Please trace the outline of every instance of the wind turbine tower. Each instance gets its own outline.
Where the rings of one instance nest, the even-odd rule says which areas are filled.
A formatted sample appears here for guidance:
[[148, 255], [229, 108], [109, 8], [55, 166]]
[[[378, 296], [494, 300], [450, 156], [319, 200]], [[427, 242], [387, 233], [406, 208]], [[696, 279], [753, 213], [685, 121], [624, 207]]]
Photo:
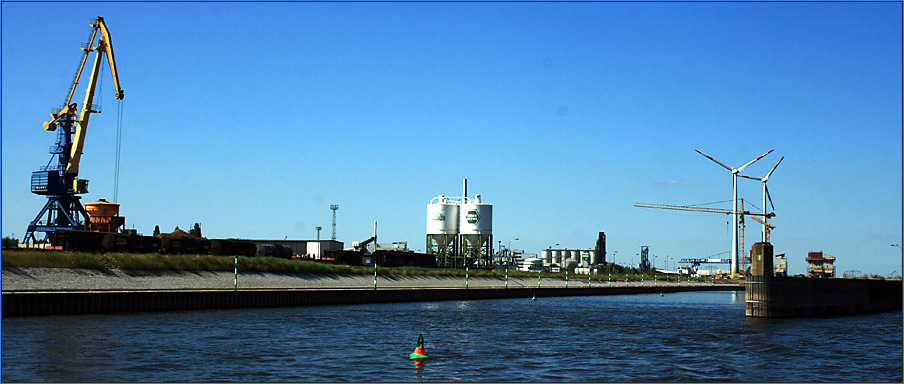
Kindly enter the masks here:
[[330, 205], [330, 209], [333, 211], [332, 214], [332, 235], [331, 239], [335, 242], [337, 238], [336, 235], [336, 212], [340, 206], [336, 205]]
[[750, 165], [764, 157], [774, 150], [771, 150], [740, 167], [736, 169], [714, 159], [698, 150], [694, 150], [698, 153], [709, 159], [730, 171], [732, 173], [733, 193], [733, 215], [734, 225], [731, 264], [731, 274], [737, 274], [739, 270], [738, 256], [739, 252], [738, 246], [739, 242], [739, 232], [738, 228], [739, 222], [738, 199], [737, 194], [737, 177], [740, 172]]
[[764, 221], [762, 224], [762, 242], [768, 242], [768, 227], [767, 229], [768, 221], [768, 216], [765, 216], [767, 210], [766, 208], [767, 198], [774, 213], [774, 205], [772, 205], [771, 195], [770, 197], [766, 183], [771, 175], [784, 158], [783, 156], [763, 178], [740, 175], [743, 177], [749, 179], [761, 181], [763, 186], [763, 205]]

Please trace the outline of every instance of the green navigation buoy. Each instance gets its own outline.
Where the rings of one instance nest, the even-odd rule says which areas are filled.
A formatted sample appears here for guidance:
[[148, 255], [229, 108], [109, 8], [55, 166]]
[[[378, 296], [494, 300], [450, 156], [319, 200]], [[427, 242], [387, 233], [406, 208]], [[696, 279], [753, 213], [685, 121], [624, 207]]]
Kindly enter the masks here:
[[536, 298], [536, 295], [534, 294], [532, 298], [532, 300], [534, 300], [535, 302]]
[[409, 356], [410, 359], [422, 359], [429, 358], [424, 348], [424, 340], [421, 332], [418, 338], [417, 345], [414, 351]]
[[660, 295], [661, 297], [664, 296], [663, 292], [661, 292]]

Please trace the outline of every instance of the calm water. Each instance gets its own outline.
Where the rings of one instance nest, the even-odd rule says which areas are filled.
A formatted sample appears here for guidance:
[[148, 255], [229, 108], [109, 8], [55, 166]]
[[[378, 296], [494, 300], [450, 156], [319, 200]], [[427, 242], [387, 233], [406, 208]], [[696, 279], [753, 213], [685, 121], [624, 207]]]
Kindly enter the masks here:
[[[236, 310], [219, 310], [142, 314], [69, 316], [2, 319], [2, 381], [70, 382], [147, 381], [287, 381], [370, 382], [374, 381], [609, 382], [699, 381], [794, 382], [902, 382], [902, 312], [846, 317], [779, 320], [748, 319], [744, 315], [743, 292], [697, 292], [654, 295], [489, 300]], [[422, 362], [407, 360], [421, 331], [431, 358]]]

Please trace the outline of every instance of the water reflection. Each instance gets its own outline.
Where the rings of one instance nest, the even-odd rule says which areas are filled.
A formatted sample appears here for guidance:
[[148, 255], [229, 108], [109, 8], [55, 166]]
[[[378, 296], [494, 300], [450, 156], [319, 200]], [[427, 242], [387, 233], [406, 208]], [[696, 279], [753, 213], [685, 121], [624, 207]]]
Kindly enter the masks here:
[[413, 359], [414, 363], [414, 371], [415, 373], [414, 378], [417, 380], [422, 380], [423, 378], [423, 370], [425, 363], [424, 359]]

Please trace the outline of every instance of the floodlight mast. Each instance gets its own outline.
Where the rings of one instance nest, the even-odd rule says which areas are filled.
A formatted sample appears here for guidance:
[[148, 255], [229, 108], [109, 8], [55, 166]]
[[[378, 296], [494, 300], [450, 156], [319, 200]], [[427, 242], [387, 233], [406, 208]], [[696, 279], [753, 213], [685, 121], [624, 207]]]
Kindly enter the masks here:
[[331, 239], [335, 242], [337, 238], [336, 233], [336, 212], [340, 206], [336, 205], [330, 205], [330, 209], [333, 211], [332, 214], [332, 235]]
[[738, 247], [739, 241], [739, 232], [738, 228], [739, 218], [738, 206], [737, 187], [737, 177], [740, 172], [750, 165], [774, 151], [775, 150], [771, 150], [740, 167], [736, 169], [729, 166], [705, 154], [698, 150], [694, 150], [698, 153], [727, 169], [732, 173], [733, 195], [733, 215], [734, 223], [732, 253], [731, 274], [737, 274], [739, 271], [739, 266], [738, 259], [739, 251]]

